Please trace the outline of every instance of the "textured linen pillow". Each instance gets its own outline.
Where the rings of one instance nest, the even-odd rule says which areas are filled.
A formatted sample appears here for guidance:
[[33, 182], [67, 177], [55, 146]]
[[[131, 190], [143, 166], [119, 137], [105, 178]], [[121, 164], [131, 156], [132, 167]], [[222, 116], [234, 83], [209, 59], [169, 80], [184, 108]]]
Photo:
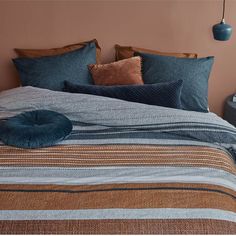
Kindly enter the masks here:
[[64, 84], [64, 80], [68, 80], [72, 82], [75, 82], [83, 84], [93, 84], [91, 76], [87, 66], [92, 63], [96, 63], [96, 48], [95, 43], [89, 43], [84, 47], [80, 49], [60, 55], [55, 56], [51, 56], [36, 58], [22, 58], [12, 59], [19, 73], [21, 82], [23, 86], [31, 86], [49, 89], [59, 91], [63, 89]]
[[132, 57], [134, 56], [135, 52], [146, 53], [154, 54], [158, 55], [171, 56], [182, 58], [197, 58], [197, 54], [193, 53], [176, 53], [162, 52], [154, 50], [147, 49], [130, 46], [121, 46], [117, 44], [115, 46], [115, 54], [117, 62], [119, 60], [120, 60]]
[[191, 59], [162, 56], [152, 54], [142, 53], [134, 53], [142, 57], [142, 71], [143, 79], [145, 84], [150, 84], [162, 82], [167, 82], [180, 79], [183, 80], [183, 87], [181, 95], [181, 102], [184, 110], [188, 110], [204, 112], [208, 112], [208, 83], [209, 77], [213, 63], [215, 57], [209, 57], [196, 59], [192, 58]]
[[46, 56], [52, 56], [59, 55], [72, 51], [85, 47], [88, 43], [90, 43], [94, 42], [96, 46], [96, 63], [101, 63], [101, 49], [96, 39], [93, 39], [93, 40], [81, 42], [74, 44], [73, 44], [58, 48], [44, 49], [22, 49], [16, 48], [14, 49], [18, 56], [21, 57], [34, 58]]
[[143, 84], [142, 76], [141, 71], [141, 59], [138, 55], [138, 57], [134, 57], [116, 62], [101, 65], [95, 64], [88, 65], [93, 78], [94, 83], [97, 85], [120, 85], [139, 84]]
[[182, 108], [180, 98], [183, 80], [179, 80], [173, 82], [153, 84], [151, 85], [134, 85], [112, 86], [107, 86], [85, 85], [78, 85], [65, 81], [64, 91], [69, 92], [76, 93], [89, 94], [108, 97], [113, 98], [134, 102], [168, 107], [180, 109]]

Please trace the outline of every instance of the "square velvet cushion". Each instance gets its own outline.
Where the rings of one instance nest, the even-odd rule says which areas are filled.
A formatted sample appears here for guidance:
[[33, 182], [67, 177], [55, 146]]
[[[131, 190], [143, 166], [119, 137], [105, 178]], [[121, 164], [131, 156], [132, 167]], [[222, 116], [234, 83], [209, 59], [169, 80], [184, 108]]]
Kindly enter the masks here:
[[92, 78], [90, 74], [88, 69], [88, 65], [92, 63], [96, 63], [96, 46], [94, 42], [86, 44], [86, 46], [80, 49], [59, 55], [53, 56], [48, 56], [36, 58], [20, 58], [12, 59], [19, 73], [21, 82], [23, 86], [31, 86], [49, 89], [58, 91], [62, 91], [64, 84], [64, 80], [66, 79], [72, 82], [83, 84], [93, 84]]
[[162, 52], [160, 51], [143, 48], [136, 47], [130, 46], [121, 46], [117, 44], [115, 46], [115, 53], [116, 61], [133, 57], [136, 52], [143, 53], [147, 53], [159, 55], [170, 56], [181, 58], [197, 58], [197, 54], [195, 53], [190, 53], [172, 52]]
[[178, 80], [183, 80], [183, 87], [181, 95], [181, 102], [183, 109], [188, 110], [204, 112], [208, 112], [208, 83], [209, 77], [213, 63], [215, 57], [197, 58], [180, 58], [143, 53], [134, 53], [142, 57], [142, 71], [143, 79], [145, 84], [152, 84], [162, 82], [168, 82]]
[[87, 85], [81, 85], [72, 83], [68, 81], [65, 81], [64, 91], [74, 93], [88, 94], [107, 97], [119, 99], [128, 101], [133, 102], [142, 103], [150, 105], [154, 105], [180, 109], [182, 108], [180, 98], [182, 87], [182, 80], [177, 80], [179, 81], [175, 81], [164, 83], [153, 84], [145, 85], [123, 85], [109, 86]]
[[128, 59], [125, 59], [120, 61], [107, 64], [97, 65], [99, 64], [93, 64], [89, 65], [89, 68], [93, 78], [94, 84], [99, 85], [120, 85], [139, 84], [143, 84], [141, 69], [141, 59], [138, 55], [137, 57], [133, 57]]
[[63, 47], [54, 48], [46, 49], [22, 49], [16, 48], [14, 49], [17, 54], [19, 57], [34, 58], [46, 56], [52, 56], [59, 55], [76, 50], [85, 47], [87, 44], [92, 43], [94, 42], [96, 46], [96, 63], [101, 63], [101, 49], [96, 39], [92, 39], [92, 40], [80, 42], [79, 43], [67, 45]]

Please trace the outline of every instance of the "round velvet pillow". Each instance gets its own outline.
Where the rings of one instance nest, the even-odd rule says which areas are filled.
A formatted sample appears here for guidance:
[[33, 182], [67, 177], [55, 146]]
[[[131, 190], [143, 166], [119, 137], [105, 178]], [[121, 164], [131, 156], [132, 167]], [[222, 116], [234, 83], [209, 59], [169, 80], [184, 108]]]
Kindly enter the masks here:
[[46, 147], [51, 146], [57, 142], [63, 140], [72, 130], [72, 123], [68, 118], [61, 114], [53, 111], [45, 110], [34, 110], [36, 111], [25, 112], [10, 118], [7, 120], [0, 123], [0, 138], [4, 144], [5, 144], [22, 148], [35, 148]]

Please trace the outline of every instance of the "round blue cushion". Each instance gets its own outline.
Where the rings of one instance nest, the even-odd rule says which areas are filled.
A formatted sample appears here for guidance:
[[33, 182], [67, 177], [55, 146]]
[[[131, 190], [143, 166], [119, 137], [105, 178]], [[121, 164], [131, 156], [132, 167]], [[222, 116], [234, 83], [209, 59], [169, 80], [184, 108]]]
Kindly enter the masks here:
[[12, 117], [7, 120], [0, 123], [0, 138], [2, 142], [8, 145], [23, 148], [35, 148], [46, 147], [51, 146], [59, 141], [63, 140], [72, 130], [72, 123], [68, 118], [61, 114], [53, 111], [45, 110], [34, 110], [36, 111], [25, 112], [16, 116]]

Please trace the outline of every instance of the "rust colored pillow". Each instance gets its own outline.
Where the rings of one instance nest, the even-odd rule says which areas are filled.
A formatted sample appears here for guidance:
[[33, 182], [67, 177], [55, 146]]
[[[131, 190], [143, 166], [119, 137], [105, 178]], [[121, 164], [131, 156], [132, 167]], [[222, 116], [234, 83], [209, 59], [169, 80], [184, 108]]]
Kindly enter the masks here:
[[135, 52], [144, 53], [154, 54], [166, 56], [171, 56], [181, 58], [197, 58], [197, 54], [193, 53], [175, 53], [163, 52], [147, 49], [135, 47], [129, 46], [121, 46], [117, 44], [115, 46], [116, 54], [115, 52], [116, 57], [116, 61], [133, 57]]
[[91, 64], [88, 66], [93, 78], [94, 83], [97, 85], [124, 85], [139, 84], [143, 84], [142, 76], [141, 71], [141, 57], [137, 56], [138, 57], [134, 57], [127, 59], [121, 60], [117, 62], [112, 62], [114, 63], [100, 65], [96, 64]]
[[96, 39], [93, 39], [93, 40], [82, 42], [75, 44], [68, 45], [60, 48], [44, 49], [20, 49], [16, 48], [14, 49], [16, 53], [17, 53], [19, 57], [34, 58], [36, 58], [46, 56], [53, 56], [63, 54], [72, 51], [82, 48], [91, 42], [95, 42], [96, 46], [96, 61], [98, 64], [101, 63], [101, 49]]

